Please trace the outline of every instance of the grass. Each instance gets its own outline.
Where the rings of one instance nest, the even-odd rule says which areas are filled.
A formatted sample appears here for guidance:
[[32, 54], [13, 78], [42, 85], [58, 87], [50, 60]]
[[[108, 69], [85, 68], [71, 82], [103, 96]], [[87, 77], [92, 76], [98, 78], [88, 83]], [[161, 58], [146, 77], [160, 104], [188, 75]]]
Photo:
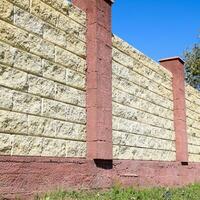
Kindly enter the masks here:
[[78, 191], [80, 192], [71, 191], [65, 192], [67, 191], [59, 191], [47, 194], [45, 196], [41, 197], [36, 197], [36, 200], [200, 200], [200, 184], [196, 184], [188, 186], [187, 187], [170, 189], [166, 188], [158, 188], [144, 189], [138, 190], [140, 189], [126, 188], [127, 189], [117, 186], [116, 186], [109, 190], [105, 192], [99, 191], [91, 191], [93, 192], [85, 191]]

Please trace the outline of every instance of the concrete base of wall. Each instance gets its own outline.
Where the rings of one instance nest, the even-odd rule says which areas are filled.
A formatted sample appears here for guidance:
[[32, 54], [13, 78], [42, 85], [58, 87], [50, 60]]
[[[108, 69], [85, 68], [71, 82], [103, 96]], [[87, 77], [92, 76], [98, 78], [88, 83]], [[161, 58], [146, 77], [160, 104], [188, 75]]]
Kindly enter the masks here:
[[70, 189], [74, 189], [81, 188], [85, 189], [94, 188], [102, 188], [102, 189], [110, 187], [116, 183], [120, 183], [124, 186], [139, 186], [143, 187], [160, 186], [180, 186], [196, 182], [200, 182], [200, 164], [194, 163], [189, 163], [189, 165], [182, 165], [181, 163], [173, 162], [144, 161], [124, 160], [105, 161], [99, 160], [93, 161], [77, 158], [56, 158], [34, 157], [22, 157], [0, 156], [0, 193], [3, 197], [12, 199], [17, 196], [26, 199], [31, 199], [36, 194], [51, 191], [59, 188]]

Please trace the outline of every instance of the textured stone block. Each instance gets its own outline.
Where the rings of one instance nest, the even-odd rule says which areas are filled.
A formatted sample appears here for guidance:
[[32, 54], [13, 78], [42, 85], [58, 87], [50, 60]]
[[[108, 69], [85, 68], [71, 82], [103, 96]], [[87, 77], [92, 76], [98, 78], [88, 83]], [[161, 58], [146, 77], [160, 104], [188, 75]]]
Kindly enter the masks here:
[[59, 137], [67, 139], [86, 140], [86, 126], [84, 125], [73, 123], [72, 123], [61, 121], [56, 120], [55, 122], [56, 126], [56, 137]]
[[43, 59], [43, 66], [42, 70], [43, 72], [43, 76], [56, 81], [60, 82], [65, 83], [66, 77], [66, 71], [65, 67], [59, 65], [48, 61]]
[[44, 36], [43, 34], [44, 39], [45, 39], [70, 51], [73, 52], [78, 55], [84, 57], [86, 56], [86, 47], [85, 43], [76, 38], [73, 34], [67, 33], [59, 29], [55, 28], [54, 27], [49, 25], [45, 25], [44, 30]]
[[61, 157], [65, 157], [66, 155], [66, 141], [64, 140], [54, 139], [48, 138], [44, 138], [43, 141], [42, 147], [43, 147], [42, 151], [41, 156], [50, 156]]
[[188, 117], [187, 120], [187, 124], [188, 126], [193, 128], [198, 129], [200, 130], [200, 125], [199, 121], [197, 121]]
[[67, 34], [63, 31], [59, 29], [55, 28], [57, 27], [51, 26], [46, 24], [44, 27], [44, 33], [43, 35], [44, 39], [45, 39], [53, 43], [63, 47], [66, 47], [67, 38]]
[[54, 52], [55, 50], [54, 45], [34, 35], [30, 34], [27, 32], [11, 25], [7, 23], [0, 20], [0, 30], [1, 40], [2, 40], [22, 49], [24, 49], [33, 53], [49, 59], [54, 59]]
[[142, 63], [142, 64], [147, 66], [149, 68], [158, 73], [162, 76], [167, 78], [167, 79], [171, 80], [172, 76], [172, 75], [169, 71], [165, 69], [160, 65], [151, 59], [149, 58], [145, 55], [130, 45], [129, 44], [118, 37], [117, 36], [113, 36], [112, 40], [113, 44], [113, 46], [120, 50], [121, 51], [125, 53], [129, 56], [137, 60]]
[[56, 128], [57, 124], [55, 120], [47, 118], [35, 116], [29, 115], [28, 118], [28, 134], [34, 136], [34, 135], [43, 136], [55, 137], [56, 133]]
[[158, 95], [152, 92], [137, 85], [125, 79], [123, 79], [117, 76], [113, 75], [112, 78], [112, 83], [114, 87], [119, 89], [130, 94], [144, 99], [149, 99], [147, 100], [155, 104], [160, 105], [168, 109], [173, 109], [173, 102], [165, 97]]
[[66, 69], [66, 81], [65, 83], [70, 86], [71, 86], [84, 90], [86, 89], [86, 76], [83, 74], [76, 72], [78, 71], [71, 70], [67, 68]]
[[196, 145], [190, 144], [188, 146], [188, 152], [192, 154], [195, 154], [200, 155], [200, 144]]
[[[197, 145], [198, 146], [199, 145], [200, 147], [200, 137], [198, 137], [188, 134], [188, 144], [193, 145]], [[200, 135], [200, 130], [199, 133]]]
[[165, 140], [157, 138], [140, 135], [127, 133], [122, 132], [118, 131], [113, 131], [113, 144], [118, 145], [128, 146], [144, 148], [156, 149], [160, 149], [165, 150], [175, 151], [175, 141]]
[[[187, 117], [188, 117], [195, 121], [200, 121], [200, 113], [198, 113], [194, 111], [187, 109], [186, 112]], [[189, 108], [189, 107], [188, 106], [188, 108]]]
[[12, 146], [13, 140], [13, 135], [8, 134], [0, 133], [0, 155], [11, 155]]
[[141, 111], [137, 109], [132, 108], [119, 104], [113, 102], [113, 115], [118, 116], [118, 117], [127, 119], [131, 121], [139, 121], [137, 122], [148, 124], [162, 128], [170, 130], [174, 130], [174, 124], [172, 120], [167, 119], [159, 117], [155, 115], [150, 114], [144, 111]]
[[0, 108], [3, 109], [12, 109], [13, 104], [12, 100], [13, 96], [13, 90], [5, 88], [1, 86], [0, 87]]
[[19, 8], [15, 7], [15, 11], [14, 16], [15, 14], [14, 20], [14, 24], [15, 24], [20, 27], [30, 32], [38, 34], [42, 36], [43, 32], [44, 22], [43, 22], [38, 18], [23, 10]]
[[195, 113], [200, 114], [200, 105], [199, 105], [195, 102], [189, 101], [191, 100], [186, 99], [186, 106], [188, 111], [187, 112], [191, 110], [192, 111], [197, 112]]
[[8, 45], [4, 43], [0, 42], [0, 63], [1, 63], [9, 65], [13, 65], [14, 60], [14, 56], [16, 49], [11, 47]]
[[28, 77], [28, 86], [29, 84], [28, 92], [34, 94], [41, 96], [53, 98], [55, 96], [56, 90], [56, 86], [54, 82], [49, 80], [32, 75], [29, 74]]
[[86, 41], [86, 27], [81, 25], [78, 23], [72, 20], [68, 17], [66, 16], [61, 14], [59, 17], [58, 21], [57, 22], [57, 27], [63, 30], [68, 34], [70, 35], [74, 35], [77, 39], [78, 38], [83, 41]]
[[81, 72], [85, 74], [86, 66], [86, 61], [83, 59], [68, 51], [62, 49], [58, 47], [56, 47], [56, 53], [55, 51], [56, 56], [55, 58], [56, 62], [61, 64], [67, 67], [68, 68], [73, 69], [73, 70]]
[[13, 18], [14, 8], [13, 4], [12, 4], [5, 0], [1, 0], [0, 7], [0, 18], [1, 18], [7, 21], [13, 21]]
[[[112, 52], [113, 60], [123, 65], [144, 76], [151, 79], [159, 84], [161, 84], [169, 89], [172, 89], [172, 75], [170, 75], [170, 79], [168, 79], [166, 74], [159, 74], [158, 71], [156, 71], [146, 66], [142, 61], [138, 61], [124, 53], [115, 48], [113, 48]], [[167, 70], [162, 67], [162, 66], [159, 66], [160, 70], [161, 69]]]
[[45, 99], [43, 101], [43, 116], [45, 116], [60, 119], [72, 122], [83, 123], [83, 124], [86, 123], [86, 112], [85, 108], [82, 108], [74, 106], [68, 104], [62, 103], [56, 101]]
[[143, 99], [139, 97], [137, 97], [126, 92], [122, 91], [118, 89], [113, 86], [112, 89], [112, 97], [113, 101], [124, 105], [139, 109], [140, 110], [154, 114], [154, 115], [163, 117], [169, 119], [173, 120], [173, 111], [156, 104], [149, 102], [149, 99]]
[[29, 40], [29, 33], [11, 25], [1, 20], [0, 21], [0, 30], [1, 40], [2, 40], [15, 46], [20, 48], [28, 50], [30, 49], [28, 44]]
[[66, 41], [65, 49], [66, 49], [85, 59], [86, 57], [86, 46], [85, 42], [83, 42], [78, 39], [72, 34], [71, 36], [71, 34], [67, 36], [67, 43]]
[[113, 148], [113, 155], [114, 159], [128, 159], [145, 160], [151, 160], [168, 161], [175, 161], [176, 157], [176, 153], [171, 151], [158, 150], [154, 149], [141, 148], [125, 146], [120, 146], [114, 145]]
[[200, 162], [200, 155], [196, 154], [191, 154], [190, 152], [189, 156], [188, 160], [190, 161], [188, 162]]
[[86, 155], [86, 143], [84, 142], [70, 141], [66, 141], [66, 157], [85, 157]]
[[15, 135], [14, 138], [14, 140], [12, 152], [13, 155], [24, 156], [41, 156], [41, 155], [43, 148], [43, 140], [45, 139], [38, 137], [27, 136], [21, 135]]
[[83, 11], [76, 7], [68, 1], [60, 0], [43, 0], [43, 2], [44, 2], [56, 9], [63, 13], [63, 14], [68, 16], [72, 19], [86, 26], [86, 13], [83, 12]]
[[31, 9], [31, 13], [47, 22], [51, 24], [56, 25], [57, 20], [59, 15], [59, 11], [58, 13], [56, 10], [44, 3], [40, 0], [32, 0]]
[[42, 99], [39, 97], [27, 94], [27, 93], [14, 92], [13, 95], [13, 110], [19, 112], [34, 114], [39, 114], [41, 113], [41, 109]]
[[200, 95], [198, 90], [187, 84], [186, 85], [186, 97], [192, 100], [193, 100], [193, 97], [195, 101], [196, 99], [199, 103], [200, 101]]
[[57, 84], [57, 88], [56, 92], [55, 99], [68, 103], [75, 105], [81, 106], [85, 107], [86, 105], [85, 100], [85, 96], [86, 96], [85, 92], [63, 85], [59, 84]]
[[45, 58], [49, 59], [54, 60], [55, 56], [55, 49], [54, 45], [49, 42], [42, 39], [38, 37], [31, 34], [29, 36], [29, 45], [28, 45], [30, 49], [30, 52], [38, 55], [44, 58]]
[[8, 0], [11, 2], [22, 8], [26, 10], [29, 10], [30, 4], [30, 0]]
[[190, 126], [189, 127], [187, 123], [187, 131], [189, 135], [196, 137], [200, 137], [200, 130], [196, 128], [194, 128]]
[[163, 85], [159, 84], [154, 81], [154, 79], [149, 79], [149, 78], [139, 74], [135, 72], [135, 71], [121, 65], [115, 62], [113, 62], [112, 65], [112, 70], [115, 75], [123, 79], [129, 80], [130, 81], [138, 85], [139, 86], [149, 90], [155, 93], [156, 94], [158, 94], [171, 100], [173, 100], [173, 98], [172, 87], [170, 90]]
[[147, 124], [135, 121], [131, 121], [126, 119], [113, 116], [113, 130], [121, 131], [123, 132], [137, 134], [145, 135], [154, 137], [159, 138], [167, 139], [171, 140], [175, 140], [175, 132], [173, 131], [157, 127]]
[[14, 67], [24, 70], [28, 72], [34, 73], [40, 75], [42, 75], [42, 59], [39, 57], [21, 50], [16, 50], [15, 55], [14, 63]]
[[25, 91], [27, 91], [28, 87], [27, 82], [27, 73], [21, 71], [16, 69], [1, 65], [0, 66], [0, 84], [4, 86], [10, 87], [14, 89]]
[[1, 132], [14, 133], [27, 133], [27, 126], [28, 128], [27, 120], [27, 116], [26, 114], [22, 114], [13, 112], [0, 110], [0, 130]]

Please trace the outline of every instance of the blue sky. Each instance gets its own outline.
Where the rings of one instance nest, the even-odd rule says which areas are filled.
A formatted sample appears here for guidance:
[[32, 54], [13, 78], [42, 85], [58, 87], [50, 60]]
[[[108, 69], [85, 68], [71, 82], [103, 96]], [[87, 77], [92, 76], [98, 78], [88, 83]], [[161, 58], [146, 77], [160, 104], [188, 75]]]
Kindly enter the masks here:
[[194, 43], [199, 41], [198, 36], [200, 33], [200, 0], [115, 0], [113, 7], [113, 33], [114, 33], [156, 61], [157, 61], [161, 58], [164, 58], [174, 56], [182, 56], [184, 50], [191, 47]]

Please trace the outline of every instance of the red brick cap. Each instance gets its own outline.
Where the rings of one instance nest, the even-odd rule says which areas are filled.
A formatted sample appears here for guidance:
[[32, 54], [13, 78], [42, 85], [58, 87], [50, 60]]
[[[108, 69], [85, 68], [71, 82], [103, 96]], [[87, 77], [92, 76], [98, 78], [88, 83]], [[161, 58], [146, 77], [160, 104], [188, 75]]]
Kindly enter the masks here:
[[160, 61], [158, 62], [162, 62], [169, 61], [178, 60], [183, 64], [185, 64], [185, 61], [178, 56], [174, 56], [176, 57], [171, 57], [158, 60]]

